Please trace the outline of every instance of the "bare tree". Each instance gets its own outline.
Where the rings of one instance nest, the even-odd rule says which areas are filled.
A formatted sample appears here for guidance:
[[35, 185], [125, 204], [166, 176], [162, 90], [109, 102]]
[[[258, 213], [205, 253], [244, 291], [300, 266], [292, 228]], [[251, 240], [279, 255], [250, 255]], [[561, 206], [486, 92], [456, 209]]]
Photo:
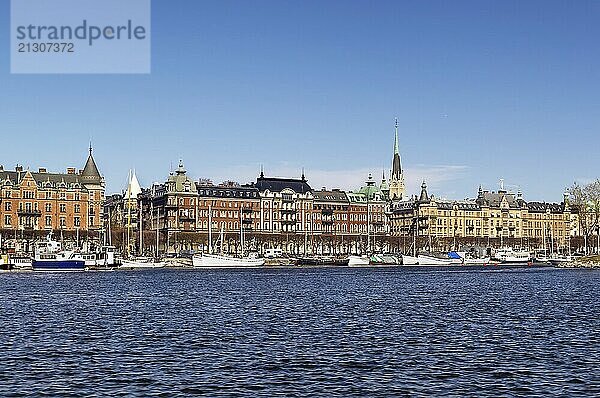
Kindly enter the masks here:
[[571, 206], [578, 216], [579, 228], [582, 237], [583, 235], [586, 254], [587, 252], [588, 243], [594, 232], [599, 233], [600, 225], [600, 178], [592, 183], [582, 186], [576, 182], [569, 190]]

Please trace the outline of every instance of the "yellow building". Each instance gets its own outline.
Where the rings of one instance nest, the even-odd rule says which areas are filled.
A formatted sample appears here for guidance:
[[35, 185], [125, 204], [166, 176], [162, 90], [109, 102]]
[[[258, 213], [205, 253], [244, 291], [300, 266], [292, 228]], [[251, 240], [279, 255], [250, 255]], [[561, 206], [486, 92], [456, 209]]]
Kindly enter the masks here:
[[389, 216], [392, 235], [398, 237], [412, 237], [419, 246], [430, 250], [455, 248], [459, 245], [477, 245], [498, 247], [507, 245], [533, 248], [552, 247], [559, 249], [567, 246], [570, 236], [574, 233], [572, 216], [566, 195], [562, 203], [530, 202], [524, 201], [521, 193], [514, 194], [504, 190], [493, 192], [485, 191], [480, 187], [477, 198], [473, 200], [461, 200], [455, 201], [436, 198], [428, 195], [426, 183], [423, 183], [420, 196], [409, 200], [393, 203]]

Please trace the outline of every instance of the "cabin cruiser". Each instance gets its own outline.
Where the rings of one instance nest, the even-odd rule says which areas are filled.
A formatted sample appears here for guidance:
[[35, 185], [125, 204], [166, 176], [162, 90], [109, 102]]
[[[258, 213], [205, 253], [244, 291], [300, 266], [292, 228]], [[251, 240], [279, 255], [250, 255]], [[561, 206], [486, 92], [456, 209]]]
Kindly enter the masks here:
[[36, 243], [34, 250], [34, 257], [32, 261], [32, 267], [34, 271], [62, 271], [83, 271], [87, 270], [85, 260], [77, 253], [73, 251], [62, 250], [61, 242], [53, 241], [50, 234], [46, 240]]
[[519, 264], [527, 263], [531, 261], [531, 256], [529, 252], [525, 251], [517, 251], [510, 248], [504, 249], [499, 250], [494, 254], [493, 258], [501, 263], [506, 264]]

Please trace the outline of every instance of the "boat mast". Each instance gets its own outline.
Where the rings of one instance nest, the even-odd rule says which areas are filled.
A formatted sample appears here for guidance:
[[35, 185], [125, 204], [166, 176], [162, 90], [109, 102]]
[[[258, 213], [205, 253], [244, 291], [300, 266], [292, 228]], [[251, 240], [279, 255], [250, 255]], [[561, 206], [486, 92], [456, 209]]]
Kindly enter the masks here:
[[156, 253], [158, 259], [159, 253], [159, 228], [160, 212], [160, 208], [157, 207], [157, 211], [156, 228]]
[[142, 206], [141, 206], [138, 201], [139, 213], [138, 219], [139, 235], [139, 242], [140, 240], [139, 247], [139, 256], [143, 255], [143, 229], [142, 210]]
[[[128, 214], [127, 221], [127, 230], [126, 249], [126, 253], [129, 258], [130, 244], [130, 239], [131, 217], [131, 205], [130, 201], [131, 197], [131, 188], [130, 190], [128, 186], [127, 203]], [[131, 169], [129, 172], [129, 185], [131, 182]]]
[[242, 207], [240, 207], [240, 243], [241, 253], [241, 257], [244, 257], [244, 243], [243, 226]]
[[212, 206], [210, 205], [209, 204], [208, 211], [208, 254], [212, 254]]

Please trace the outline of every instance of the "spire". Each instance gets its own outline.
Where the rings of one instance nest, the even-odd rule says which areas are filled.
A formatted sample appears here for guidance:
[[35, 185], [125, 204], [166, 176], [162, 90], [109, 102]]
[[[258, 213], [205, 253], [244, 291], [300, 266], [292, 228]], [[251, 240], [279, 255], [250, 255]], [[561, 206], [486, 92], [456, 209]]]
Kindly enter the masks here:
[[260, 172], [260, 178], [264, 178], [264, 167], [261, 163]]
[[176, 174], [179, 175], [185, 175], [186, 173], [186, 171], [184, 167], [183, 161], [184, 160], [180, 159], [178, 169], [177, 167]]
[[398, 120], [399, 119], [395, 118], [395, 135], [394, 148], [394, 152], [395, 156], [397, 153], [399, 156], [399, 152], [398, 135]]
[[399, 181], [402, 177], [402, 169], [401, 160], [399, 152], [398, 135], [398, 120], [396, 117], [395, 122], [395, 129], [394, 150], [393, 161], [392, 174], [391, 179]]
[[425, 180], [423, 180], [423, 182], [421, 186], [421, 192], [419, 200], [419, 202], [428, 202], [429, 200], [428, 194], [427, 191], [427, 186]]
[[304, 181], [306, 181], [305, 175], [305, 171], [303, 166], [302, 171], [301, 180]]
[[89, 151], [89, 155], [84, 168], [81, 173], [82, 181], [89, 184], [99, 184], [102, 182], [102, 178], [100, 174], [92, 154], [92, 147], [90, 144]]

